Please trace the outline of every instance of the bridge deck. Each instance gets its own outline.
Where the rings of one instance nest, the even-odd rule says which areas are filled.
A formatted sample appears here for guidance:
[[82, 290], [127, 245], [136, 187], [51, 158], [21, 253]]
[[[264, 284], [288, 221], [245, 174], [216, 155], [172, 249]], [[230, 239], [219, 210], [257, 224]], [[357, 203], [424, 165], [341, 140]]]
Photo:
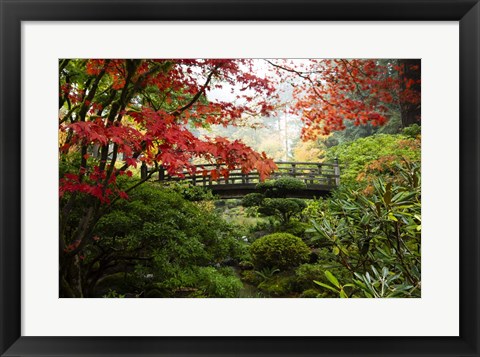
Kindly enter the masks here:
[[[259, 192], [255, 189], [257, 184], [223, 184], [221, 185], [216, 185], [206, 186], [206, 188], [211, 190], [213, 194], [217, 195], [221, 198], [240, 198], [250, 193]], [[328, 195], [333, 188], [336, 188], [333, 186], [317, 185], [315, 184], [311, 185], [307, 184], [307, 187], [304, 189], [294, 191], [287, 195], [287, 197], [304, 198], [322, 197]]]
[[[166, 170], [161, 167], [159, 169], [158, 181], [166, 182], [183, 182], [210, 189], [213, 193], [223, 198], [238, 198], [250, 193], [256, 192], [256, 185], [261, 182], [259, 173], [256, 170], [249, 173], [243, 173], [239, 170], [229, 170], [227, 174], [215, 180], [211, 177], [216, 177], [226, 172], [225, 168], [220, 165], [211, 164], [195, 165], [195, 173], [193, 174], [186, 171], [179, 173], [174, 176], [169, 175]], [[276, 179], [282, 177], [293, 177], [306, 183], [306, 189], [296, 191], [291, 193], [291, 197], [308, 198], [323, 196], [327, 195], [330, 191], [339, 185], [340, 173], [338, 162], [332, 163], [283, 162], [276, 162], [277, 169], [268, 179]], [[145, 178], [148, 172], [145, 166], [142, 166], [142, 177]]]

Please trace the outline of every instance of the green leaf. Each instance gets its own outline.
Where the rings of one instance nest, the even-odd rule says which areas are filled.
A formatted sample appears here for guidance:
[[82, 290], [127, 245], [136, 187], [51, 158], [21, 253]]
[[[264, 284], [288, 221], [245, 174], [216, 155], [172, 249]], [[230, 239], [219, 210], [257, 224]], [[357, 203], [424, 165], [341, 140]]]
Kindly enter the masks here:
[[340, 251], [338, 247], [336, 246], [334, 247], [333, 247], [332, 251], [334, 255], [338, 255]]
[[338, 280], [337, 279], [329, 270], [325, 271], [325, 275], [330, 282], [335, 286], [340, 289], [341, 287]]
[[388, 214], [388, 218], [390, 221], [394, 221], [396, 222], [399, 220], [392, 214], [394, 213], [390, 213]]
[[387, 186], [386, 191], [383, 196], [384, 202], [388, 205], [390, 204], [392, 196], [392, 193], [390, 189], [391, 188], [391, 184], [389, 183]]
[[336, 293], [339, 293], [339, 290], [335, 289], [335, 288], [321, 282], [317, 281], [314, 280], [314, 283], [318, 285], [326, 288]]

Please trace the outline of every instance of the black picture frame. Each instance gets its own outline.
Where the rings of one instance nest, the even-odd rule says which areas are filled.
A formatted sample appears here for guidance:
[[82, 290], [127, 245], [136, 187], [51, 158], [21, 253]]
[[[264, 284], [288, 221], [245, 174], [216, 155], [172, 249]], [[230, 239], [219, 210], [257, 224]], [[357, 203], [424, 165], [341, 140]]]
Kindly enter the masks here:
[[[142, 356], [147, 355], [170, 356], [419, 356], [480, 356], [479, 281], [479, 166], [480, 36], [480, 5], [477, 0], [273, 0], [114, 0], [0, 0], [1, 23], [0, 132], [0, 299], [0, 352], [2, 356]], [[366, 20], [373, 21], [460, 21], [460, 277], [460, 337], [21, 337], [21, 177], [21, 21], [92, 21], [213, 20], [252, 20], [259, 21], [290, 20], [331, 21], [335, 20], [352, 21]]]

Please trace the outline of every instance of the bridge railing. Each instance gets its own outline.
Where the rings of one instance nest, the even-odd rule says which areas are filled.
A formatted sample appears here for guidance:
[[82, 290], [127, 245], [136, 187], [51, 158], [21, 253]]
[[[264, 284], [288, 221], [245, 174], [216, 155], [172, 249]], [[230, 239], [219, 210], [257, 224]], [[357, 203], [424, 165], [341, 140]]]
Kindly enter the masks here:
[[[242, 173], [240, 169], [230, 170], [227, 178], [219, 173], [219, 177], [215, 181], [211, 175], [211, 170], [221, 170], [221, 165], [211, 164], [196, 165], [196, 173], [192, 174], [186, 171], [178, 173], [174, 176], [169, 175], [164, 168], [160, 166], [158, 176], [158, 181], [175, 182], [182, 182], [189, 183], [195, 186], [203, 186], [233, 184], [233, 185], [250, 184], [256, 184], [262, 181], [259, 174], [256, 170], [246, 174]], [[304, 181], [307, 185], [338, 186], [340, 181], [340, 171], [338, 161], [331, 163], [293, 162], [275, 162], [277, 168], [274, 173], [269, 176], [268, 179], [277, 179], [281, 177], [292, 177]], [[142, 178], [145, 178], [148, 172], [146, 167], [142, 167]]]

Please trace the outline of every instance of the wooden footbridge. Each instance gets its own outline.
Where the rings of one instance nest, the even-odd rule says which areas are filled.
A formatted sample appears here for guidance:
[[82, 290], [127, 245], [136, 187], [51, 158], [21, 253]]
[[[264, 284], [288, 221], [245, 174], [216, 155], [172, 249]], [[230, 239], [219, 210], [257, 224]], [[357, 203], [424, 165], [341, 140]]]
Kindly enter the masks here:
[[[256, 185], [261, 182], [259, 173], [256, 170], [246, 174], [238, 170], [233, 170], [229, 171], [228, 178], [221, 177], [216, 180], [212, 179], [211, 174], [206, 174], [214, 170], [218, 170], [221, 166], [213, 164], [205, 164], [201, 165], [196, 165], [196, 174], [191, 174], [185, 171], [176, 176], [172, 176], [168, 175], [167, 171], [161, 167], [158, 170], [158, 180], [162, 182], [182, 182], [206, 188], [211, 190], [213, 194], [217, 195], [221, 198], [239, 198], [249, 193], [256, 192]], [[305, 182], [307, 188], [290, 193], [289, 197], [308, 198], [318, 197], [327, 195], [330, 191], [339, 185], [340, 181], [340, 171], [338, 161], [330, 163], [292, 162], [276, 162], [277, 170], [267, 179], [277, 179], [281, 177], [292, 177]], [[146, 178], [148, 174], [148, 170], [146, 166], [142, 166], [141, 174], [142, 178]]]

